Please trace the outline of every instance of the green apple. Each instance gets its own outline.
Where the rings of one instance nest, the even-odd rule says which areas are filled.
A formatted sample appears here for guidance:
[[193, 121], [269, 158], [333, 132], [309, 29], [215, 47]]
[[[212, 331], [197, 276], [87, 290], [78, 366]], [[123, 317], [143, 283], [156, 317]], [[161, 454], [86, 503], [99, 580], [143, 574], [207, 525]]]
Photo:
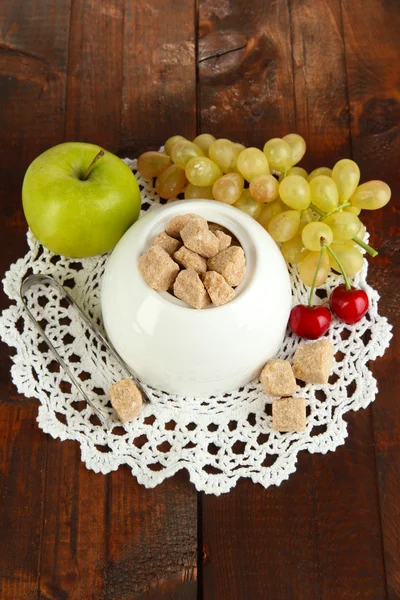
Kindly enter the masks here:
[[23, 208], [28, 225], [40, 243], [55, 253], [74, 258], [81, 258], [101, 254], [113, 248], [124, 233], [138, 219], [141, 203], [140, 191], [132, 171], [121, 159], [93, 144], [71, 142], [58, 145], [44, 152], [33, 161], [26, 172], [22, 189]]

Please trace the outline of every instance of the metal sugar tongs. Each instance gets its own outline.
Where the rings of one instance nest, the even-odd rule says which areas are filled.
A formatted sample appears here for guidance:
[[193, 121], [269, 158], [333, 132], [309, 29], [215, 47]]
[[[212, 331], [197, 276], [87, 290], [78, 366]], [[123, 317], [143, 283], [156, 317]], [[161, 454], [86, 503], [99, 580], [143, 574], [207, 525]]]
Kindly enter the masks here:
[[46, 275], [34, 274], [26, 277], [22, 280], [20, 288], [20, 297], [22, 304], [34, 326], [49, 347], [57, 361], [64, 370], [72, 383], [77, 389], [86, 402], [92, 409], [98, 417], [103, 425], [109, 428], [108, 418], [98, 409], [85, 391], [76, 377], [54, 346], [37, 320], [32, 313], [27, 304], [26, 293], [32, 286], [42, 284], [47, 284], [55, 288], [67, 301], [71, 305], [76, 309], [82, 319], [98, 340], [111, 354], [117, 362], [123, 371], [127, 373], [128, 378], [132, 379], [143, 395], [143, 400], [148, 401], [145, 391], [137, 379], [131, 372], [125, 363], [105, 338], [89, 319], [63, 286], [56, 281], [53, 277]]

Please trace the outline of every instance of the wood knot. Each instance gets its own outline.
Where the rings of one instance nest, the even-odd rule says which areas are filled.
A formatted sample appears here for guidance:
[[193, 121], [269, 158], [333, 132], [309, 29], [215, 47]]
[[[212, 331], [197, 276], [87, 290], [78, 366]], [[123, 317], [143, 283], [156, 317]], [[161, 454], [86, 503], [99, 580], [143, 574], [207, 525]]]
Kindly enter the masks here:
[[234, 31], [228, 31], [211, 32], [199, 39], [198, 57], [199, 67], [202, 77], [207, 77], [211, 78], [225, 74], [235, 69], [241, 64], [246, 52], [248, 41], [246, 37]]

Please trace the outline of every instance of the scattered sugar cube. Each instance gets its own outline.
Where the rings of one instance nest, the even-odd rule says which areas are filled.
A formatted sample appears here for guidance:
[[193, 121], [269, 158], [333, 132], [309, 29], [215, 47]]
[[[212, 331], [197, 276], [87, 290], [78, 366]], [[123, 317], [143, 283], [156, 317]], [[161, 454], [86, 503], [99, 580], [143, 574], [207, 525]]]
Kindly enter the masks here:
[[206, 289], [209, 295], [214, 306], [219, 306], [224, 304], [228, 302], [234, 298], [235, 292], [233, 288], [229, 286], [223, 276], [218, 273], [214, 271], [208, 271], [203, 278], [203, 282]]
[[232, 246], [219, 253], [208, 261], [208, 269], [211, 270], [216, 271], [222, 275], [230, 286], [237, 286], [242, 280], [246, 271], [246, 265], [245, 256], [242, 248], [237, 246]]
[[161, 291], [167, 291], [173, 283], [179, 271], [179, 265], [175, 263], [166, 251], [160, 245], [154, 245], [139, 258], [138, 266], [139, 270], [145, 280], [154, 290]]
[[190, 213], [183, 215], [179, 215], [173, 218], [166, 229], [166, 233], [171, 237], [179, 239], [181, 230], [191, 221], [195, 221], [198, 225], [203, 227], [204, 229], [208, 230], [208, 224], [206, 220], [202, 217], [195, 214]]
[[304, 431], [306, 427], [306, 406], [305, 399], [290, 397], [272, 401], [272, 429], [276, 431], [284, 432], [299, 431], [297, 432]]
[[217, 229], [214, 233], [217, 238], [218, 238], [219, 244], [219, 252], [220, 252], [228, 248], [231, 244], [232, 238], [231, 236], [226, 234], [222, 231]]
[[168, 235], [164, 231], [159, 234], [154, 241], [154, 245], [158, 245], [162, 247], [171, 257], [182, 245], [180, 241]]
[[181, 229], [181, 237], [185, 246], [189, 249], [207, 258], [215, 256], [219, 250], [219, 240], [208, 228], [204, 228], [202, 224], [191, 220]]
[[134, 419], [140, 412], [143, 405], [143, 401], [141, 392], [134, 382], [130, 379], [124, 379], [112, 385], [109, 393], [112, 405], [119, 419], [122, 423], [126, 423]]
[[265, 391], [268, 395], [275, 396], [291, 396], [296, 392], [297, 386], [293, 371], [289, 361], [280, 359], [272, 359], [267, 362], [261, 373], [261, 381]]
[[293, 361], [293, 369], [295, 377], [305, 382], [314, 384], [321, 383], [327, 383], [332, 370], [334, 358], [334, 350], [331, 341], [327, 339], [323, 339], [309, 344], [304, 343], [299, 345], [296, 350]]
[[197, 272], [193, 269], [188, 269], [180, 272], [175, 281], [173, 288], [175, 296], [185, 302], [192, 307], [200, 310], [209, 304], [209, 297], [203, 284]]
[[202, 257], [198, 254], [189, 249], [183, 246], [174, 254], [174, 259], [181, 265], [186, 269], [194, 269], [197, 273], [201, 274], [207, 272], [207, 264], [206, 259]]

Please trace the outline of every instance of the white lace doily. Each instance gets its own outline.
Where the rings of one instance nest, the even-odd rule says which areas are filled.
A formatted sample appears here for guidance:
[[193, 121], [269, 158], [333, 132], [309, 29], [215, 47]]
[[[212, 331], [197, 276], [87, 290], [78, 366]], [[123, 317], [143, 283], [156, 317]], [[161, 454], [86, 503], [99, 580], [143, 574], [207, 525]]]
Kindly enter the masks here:
[[[59, 257], [46, 250], [28, 233], [29, 252], [15, 263], [5, 275], [4, 290], [13, 303], [0, 316], [0, 334], [4, 342], [16, 349], [11, 370], [12, 379], [20, 393], [40, 400], [37, 421], [41, 429], [55, 438], [76, 440], [81, 444], [82, 459], [88, 468], [106, 474], [127, 463], [136, 479], [149, 489], [185, 467], [197, 489], [217, 495], [229, 491], [241, 477], [247, 477], [264, 486], [278, 485], [296, 470], [297, 453], [302, 450], [325, 453], [344, 443], [348, 431], [343, 416], [347, 411], [365, 408], [374, 400], [377, 390], [376, 382], [368, 368], [368, 362], [383, 354], [391, 339], [391, 327], [385, 318], [379, 316], [377, 306], [379, 294], [366, 283], [367, 261], [353, 284], [367, 291], [370, 301], [369, 312], [361, 322], [351, 327], [334, 319], [329, 334], [337, 352], [333, 375], [327, 385], [305, 385], [297, 391], [307, 402], [307, 429], [301, 433], [278, 433], [271, 430], [271, 399], [264, 394], [258, 381], [225, 396], [200, 399], [172, 396], [146, 387], [150, 401], [135, 421], [123, 426], [115, 420], [106, 396], [111, 384], [121, 378], [121, 373], [110, 355], [97, 343], [73, 309], [62, 302], [56, 292], [36, 290], [32, 301], [38, 318], [50, 339], [59, 341], [60, 352], [81, 380], [85, 391], [108, 412], [115, 426], [108, 432], [76, 391], [25, 314], [19, 300], [19, 289], [22, 278], [29, 273], [49, 274], [66, 287], [83, 310], [96, 324], [101, 325], [99, 287], [107, 256], [78, 260]], [[136, 162], [127, 160], [138, 180], [142, 193], [144, 211], [160, 201], [151, 184], [135, 172]], [[291, 269], [293, 304], [307, 303], [308, 289], [299, 280], [296, 269]], [[278, 356], [291, 359], [300, 339], [289, 333]], [[321, 303], [338, 283], [338, 277], [332, 274], [318, 292]]]

